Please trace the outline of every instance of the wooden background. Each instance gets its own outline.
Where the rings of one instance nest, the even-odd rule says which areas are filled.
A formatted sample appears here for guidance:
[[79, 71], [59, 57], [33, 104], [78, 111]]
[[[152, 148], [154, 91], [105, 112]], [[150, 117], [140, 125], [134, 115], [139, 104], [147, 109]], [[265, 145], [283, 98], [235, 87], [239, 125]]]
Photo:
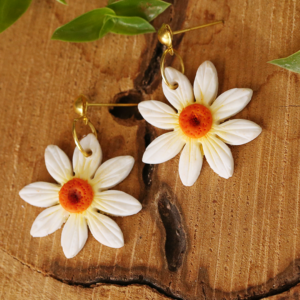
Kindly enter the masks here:
[[[217, 68], [220, 84], [219, 93], [235, 87], [246, 87], [255, 90], [250, 105], [235, 117], [252, 120], [263, 128], [262, 134], [251, 143], [231, 148], [235, 162], [235, 173], [231, 179], [225, 180], [216, 175], [205, 160], [200, 178], [193, 187], [184, 187], [179, 179], [178, 170], [179, 156], [166, 163], [153, 167], [140, 163], [145, 146], [163, 131], [146, 124], [135, 108], [109, 110], [105, 108], [90, 110], [90, 118], [97, 129], [105, 160], [120, 155], [132, 155], [136, 160], [133, 173], [117, 187], [141, 200], [143, 209], [138, 215], [124, 218], [114, 218], [124, 232], [125, 246], [117, 250], [100, 245], [90, 234], [84, 249], [73, 259], [65, 259], [60, 243], [61, 230], [43, 238], [30, 237], [30, 228], [35, 218], [43, 209], [31, 206], [18, 197], [18, 191], [27, 184], [37, 181], [53, 182], [45, 167], [44, 150], [48, 144], [59, 145], [71, 158], [74, 148], [71, 130], [74, 114], [72, 108], [73, 99], [82, 92], [96, 102], [137, 102], [154, 99], [166, 102], [162, 91], [159, 63], [163, 48], [158, 42], [155, 34], [131, 37], [110, 34], [95, 43], [75, 44], [49, 40], [56, 28], [85, 12], [106, 5], [106, 0], [69, 0], [68, 8], [52, 0], [33, 0], [31, 7], [17, 23], [0, 35], [0, 105], [1, 109], [0, 186], [1, 193], [0, 242], [0, 299], [208, 299], [299, 299], [300, 266], [299, 205], [300, 138], [299, 115], [300, 76], [269, 64], [268, 60], [288, 56], [300, 49], [300, 2], [295, 0], [189, 0], [174, 0], [171, 7], [153, 23], [157, 29], [164, 21], [175, 30], [222, 19], [226, 23], [175, 37], [174, 45], [184, 59], [187, 77], [193, 82], [197, 67], [205, 60], [211, 60]], [[168, 64], [178, 68], [178, 61], [168, 60]], [[83, 127], [79, 129], [81, 136], [89, 131]]]

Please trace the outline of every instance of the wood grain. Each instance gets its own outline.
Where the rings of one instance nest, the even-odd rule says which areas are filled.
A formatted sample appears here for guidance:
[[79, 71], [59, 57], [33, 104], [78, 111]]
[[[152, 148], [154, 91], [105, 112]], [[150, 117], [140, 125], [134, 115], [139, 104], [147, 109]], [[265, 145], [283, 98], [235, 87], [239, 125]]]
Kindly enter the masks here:
[[[66, 260], [60, 245], [61, 229], [46, 238], [34, 238], [30, 236], [30, 229], [35, 217], [43, 210], [26, 204], [18, 195], [18, 191], [27, 184], [37, 181], [53, 182], [44, 165], [44, 150], [48, 144], [58, 145], [71, 157], [74, 149], [71, 128], [73, 118], [72, 101], [82, 92], [96, 102], [139, 102], [150, 98], [167, 102], [162, 92], [159, 59], [162, 51], [155, 34], [132, 37], [108, 35], [96, 43], [74, 44], [50, 40], [51, 35], [56, 28], [86, 11], [106, 5], [106, 1], [71, 1], [67, 8], [53, 0], [34, 0], [29, 10], [16, 24], [0, 35], [0, 72], [1, 138], [0, 159], [1, 215], [0, 222], [1, 272], [0, 295], [5, 299], [22, 299], [22, 285], [33, 299], [42, 293], [44, 299], [57, 299], [57, 290], [61, 298], [67, 297], [113, 299], [120, 299], [125, 292], [127, 299], [165, 299], [165, 295], [180, 299], [258, 299], [282, 292], [300, 282], [299, 195], [300, 147], [299, 106], [299, 75], [268, 65], [267, 61], [289, 55], [299, 50], [300, 6], [299, 1], [227, 0], [222, 1], [200, 0], [174, 0], [172, 6], [153, 23], [157, 29], [163, 23], [169, 23], [174, 30], [223, 19], [224, 25], [176, 36], [174, 44], [184, 60], [187, 76], [192, 82], [198, 67], [204, 60], [211, 60], [216, 66], [220, 81], [219, 94], [233, 87], [245, 87], [254, 89], [253, 99], [246, 109], [234, 117], [252, 120], [264, 128], [262, 134], [251, 143], [231, 148], [235, 162], [235, 175], [228, 181], [217, 176], [205, 161], [200, 177], [193, 187], [183, 187], [178, 175], [179, 156], [159, 166], [146, 166], [140, 161], [146, 145], [164, 131], [148, 126], [135, 109], [122, 110], [96, 109], [90, 111], [91, 120], [97, 129], [105, 160], [120, 155], [131, 155], [137, 159], [133, 171], [117, 188], [132, 195], [141, 201], [143, 209], [138, 215], [124, 218], [114, 218], [124, 232], [125, 246], [117, 250], [101, 246], [90, 234], [84, 249], [74, 259]], [[178, 68], [178, 62], [169, 59], [168, 63]], [[78, 130], [82, 136], [89, 131], [82, 127]], [[143, 285], [158, 288], [160, 295]]]

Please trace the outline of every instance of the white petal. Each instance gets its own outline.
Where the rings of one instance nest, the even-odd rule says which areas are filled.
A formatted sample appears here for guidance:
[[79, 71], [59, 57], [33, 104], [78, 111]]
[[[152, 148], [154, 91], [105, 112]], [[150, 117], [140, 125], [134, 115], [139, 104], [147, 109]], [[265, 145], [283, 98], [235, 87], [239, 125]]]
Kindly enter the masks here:
[[100, 243], [109, 247], [115, 248], [119, 248], [124, 246], [124, 241], [123, 234], [116, 222], [110, 218], [94, 211], [91, 209], [87, 211], [87, 219], [90, 230], [95, 239], [99, 241]]
[[30, 232], [33, 237], [43, 237], [48, 235], [54, 232], [58, 229], [61, 228], [62, 224], [66, 221], [69, 215], [69, 213], [63, 209], [61, 205], [57, 205], [46, 209], [38, 215], [33, 224]]
[[112, 190], [102, 192], [95, 195], [93, 205], [96, 208], [104, 212], [117, 216], [127, 216], [135, 214], [139, 212], [142, 208], [142, 206], [138, 200], [126, 193], [120, 191]]
[[204, 61], [200, 66], [197, 71], [196, 77], [194, 83], [194, 92], [196, 100], [197, 103], [203, 104], [207, 106], [211, 104], [213, 100], [215, 100], [217, 95], [218, 89], [218, 77], [216, 69], [213, 63], [209, 61]]
[[52, 206], [59, 203], [59, 191], [61, 187], [60, 185], [50, 183], [42, 182], [36, 182], [28, 185], [23, 188], [19, 193], [20, 197], [25, 201], [30, 204], [39, 207], [47, 207]]
[[134, 163], [134, 158], [130, 156], [119, 156], [106, 161], [107, 162], [103, 163], [97, 171], [93, 180], [92, 181], [93, 185], [95, 185], [96, 189], [108, 189], [116, 185], [125, 179], [130, 173], [133, 167]]
[[180, 111], [187, 106], [193, 103], [194, 103], [194, 98], [192, 86], [190, 82], [186, 76], [172, 67], [167, 67], [165, 70], [166, 77], [170, 84], [178, 83], [178, 88], [175, 90], [173, 90], [167, 86], [164, 82], [163, 80], [162, 84], [163, 90], [165, 96], [168, 100], [176, 109]]
[[63, 248], [64, 255], [68, 258], [72, 258], [76, 256], [81, 250], [85, 244], [88, 237], [88, 232], [87, 223], [85, 217], [81, 214], [72, 213], [70, 216], [63, 229], [61, 237], [61, 244]]
[[200, 144], [194, 140], [190, 139], [190, 140], [185, 146], [181, 154], [179, 164], [179, 173], [182, 183], [186, 186], [192, 186], [195, 182], [199, 176], [202, 166], [203, 161], [203, 157], [200, 148]]
[[138, 108], [141, 114], [146, 121], [152, 125], [159, 128], [164, 129], [174, 129], [175, 126], [178, 125], [178, 116], [176, 112], [168, 105], [159, 101], [152, 100], [150, 101], [144, 101], [140, 103], [139, 102]]
[[227, 91], [220, 95], [211, 106], [211, 110], [213, 114], [214, 121], [222, 122], [224, 120], [234, 115], [243, 110], [246, 105], [250, 102], [253, 93], [254, 92], [250, 89], [235, 88]]
[[74, 171], [77, 177], [87, 180], [91, 178], [95, 173], [101, 162], [102, 158], [102, 151], [99, 143], [97, 139], [94, 134], [90, 133], [80, 141], [82, 148], [87, 152], [92, 150], [92, 155], [88, 157], [84, 156], [76, 146], [73, 156], [73, 165]]
[[219, 139], [213, 135], [209, 135], [205, 140], [203, 138], [202, 144], [205, 156], [211, 168], [220, 176], [227, 179], [232, 176], [234, 169], [234, 164], [232, 154], [228, 146]]
[[45, 153], [45, 161], [46, 167], [51, 176], [58, 182], [62, 184], [66, 183], [68, 181], [73, 177], [73, 173], [71, 163], [69, 159], [65, 153], [58, 147], [54, 145], [50, 145], [46, 148]]
[[143, 163], [153, 164], [157, 164], [165, 162], [176, 156], [179, 153], [186, 142], [184, 141], [176, 131], [166, 133], [160, 136], [153, 141], [146, 149], [142, 159]]
[[216, 133], [225, 143], [233, 145], [241, 145], [249, 142], [256, 138], [260, 134], [262, 130], [260, 126], [255, 123], [251, 121], [240, 119], [236, 119], [225, 122], [220, 125], [215, 126]]

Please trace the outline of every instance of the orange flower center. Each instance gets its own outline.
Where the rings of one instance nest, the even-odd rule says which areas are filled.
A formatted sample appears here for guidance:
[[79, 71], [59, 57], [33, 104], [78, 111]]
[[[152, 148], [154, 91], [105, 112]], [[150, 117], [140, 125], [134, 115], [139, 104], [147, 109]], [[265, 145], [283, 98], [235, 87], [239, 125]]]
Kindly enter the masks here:
[[74, 178], [63, 185], [63, 186], [59, 192], [59, 199], [60, 203], [64, 209], [71, 213], [81, 213], [87, 209], [91, 204], [93, 200], [94, 193], [92, 188], [90, 184], [85, 180], [78, 178]]
[[182, 130], [188, 137], [193, 138], [199, 138], [205, 135], [211, 129], [213, 120], [212, 115], [209, 109], [204, 106], [200, 104], [192, 104], [183, 109], [179, 116], [179, 124]]

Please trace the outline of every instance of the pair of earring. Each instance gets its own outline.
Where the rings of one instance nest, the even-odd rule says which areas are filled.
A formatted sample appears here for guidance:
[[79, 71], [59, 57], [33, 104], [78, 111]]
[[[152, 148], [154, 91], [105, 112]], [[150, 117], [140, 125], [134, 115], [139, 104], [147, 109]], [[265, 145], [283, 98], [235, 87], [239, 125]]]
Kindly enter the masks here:
[[[213, 170], [221, 177], [228, 178], [232, 176], [234, 168], [233, 157], [227, 144], [238, 145], [244, 144], [256, 138], [261, 132], [261, 127], [251, 121], [238, 119], [222, 122], [241, 111], [251, 100], [253, 90], [238, 88], [229, 90], [217, 97], [218, 87], [217, 71], [213, 63], [206, 61], [201, 64], [197, 71], [193, 89], [184, 72], [184, 65], [181, 56], [172, 48], [172, 39], [175, 34], [220, 23], [217, 22], [173, 33], [168, 25], [163, 25], [158, 32], [158, 38], [166, 47], [161, 60], [162, 86], [165, 97], [176, 110], [164, 103], [153, 100], [140, 102], [137, 107], [145, 120], [156, 127], [167, 130], [174, 130], [158, 137], [147, 147], [142, 159], [144, 163], [157, 164], [165, 162], [173, 158], [183, 149], [179, 161], [179, 175], [184, 186], [192, 186], [200, 175], [204, 155]], [[59, 184], [40, 182], [29, 184], [20, 191], [20, 197], [31, 205], [48, 208], [38, 215], [31, 228], [31, 236], [42, 237], [52, 233], [58, 229], [66, 222], [62, 232], [61, 243], [65, 257], [71, 258], [77, 255], [85, 245], [88, 235], [88, 226], [94, 238], [104, 245], [118, 249], [124, 245], [123, 234], [117, 223], [103, 213], [115, 216], [128, 216], [138, 213], [142, 208], [139, 201], [126, 193], [111, 189], [126, 178], [133, 168], [134, 158], [130, 156], [122, 156], [111, 159], [101, 164], [102, 153], [95, 128], [86, 115], [89, 106], [134, 106], [138, 104], [90, 104], [84, 96], [80, 96], [74, 103], [75, 111], [81, 116], [73, 121], [73, 135], [76, 146], [73, 156], [73, 168], [68, 157], [59, 147], [50, 144], [45, 151], [45, 161], [48, 172]], [[180, 59], [182, 72], [164, 66], [166, 54], [175, 55]], [[79, 141], [76, 131], [77, 121], [82, 121], [91, 128], [92, 132]]]

